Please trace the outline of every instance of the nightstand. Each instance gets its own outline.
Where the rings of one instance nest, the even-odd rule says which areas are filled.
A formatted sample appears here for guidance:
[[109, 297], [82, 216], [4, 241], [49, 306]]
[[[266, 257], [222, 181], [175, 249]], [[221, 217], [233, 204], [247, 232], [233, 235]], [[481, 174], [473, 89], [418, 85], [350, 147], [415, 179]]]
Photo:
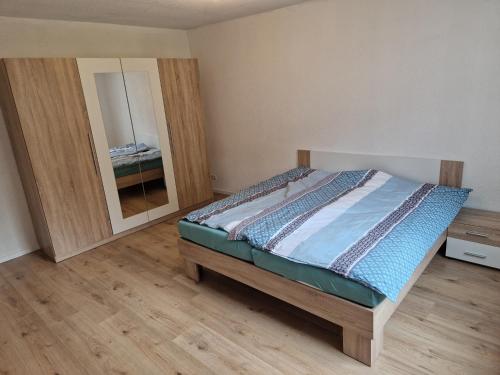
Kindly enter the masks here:
[[500, 268], [500, 213], [475, 209], [463, 208], [448, 229], [448, 234], [446, 252], [446, 256], [495, 268]]

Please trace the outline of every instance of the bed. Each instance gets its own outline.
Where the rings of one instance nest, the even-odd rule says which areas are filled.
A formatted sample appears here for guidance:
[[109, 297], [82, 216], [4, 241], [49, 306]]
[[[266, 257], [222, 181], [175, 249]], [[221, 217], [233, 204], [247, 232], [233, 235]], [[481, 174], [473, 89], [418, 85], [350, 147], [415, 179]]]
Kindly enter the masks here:
[[[346, 154], [316, 151], [300, 150], [298, 154], [298, 168], [257, 185], [251, 199], [236, 194], [224, 202], [190, 213], [179, 225], [180, 234], [179, 249], [185, 260], [186, 273], [192, 280], [199, 281], [202, 266], [230, 277], [312, 313], [342, 327], [344, 353], [368, 365], [372, 365], [382, 349], [384, 325], [446, 239], [446, 228], [467, 197], [469, 190], [456, 188], [461, 186], [463, 162], [412, 158]], [[435, 212], [440, 206], [432, 206], [440, 199], [442, 193], [452, 198], [450, 208], [444, 208], [433, 222], [421, 219], [425, 212]], [[381, 267], [377, 265], [377, 259], [388, 249], [395, 251], [388, 244], [401, 244], [396, 251], [411, 251], [393, 259], [386, 256]], [[347, 220], [350, 224], [351, 232], [360, 231], [362, 240], [354, 240], [337, 231], [339, 223]], [[390, 215], [378, 208], [370, 211], [377, 193], [381, 197]], [[335, 199], [319, 204], [313, 200], [324, 195], [332, 189]], [[411, 235], [397, 234], [406, 226], [412, 226]], [[335, 214], [342, 206], [343, 214], [334, 219]], [[322, 172], [327, 170], [350, 171], [338, 173]], [[416, 185], [410, 180], [430, 182]], [[350, 244], [347, 252], [340, 243]], [[324, 256], [335, 254], [332, 261]], [[285, 200], [278, 195], [283, 193], [288, 195]], [[340, 185], [342, 194], [334, 192]], [[399, 218], [397, 224], [391, 224], [395, 217]], [[269, 204], [274, 199], [278, 199], [277, 204]], [[395, 266], [390, 276], [385, 274]], [[354, 203], [354, 196], [362, 197]], [[242, 215], [241, 221], [234, 218]], [[317, 225], [324, 227], [319, 232]], [[343, 251], [335, 253], [337, 247]], [[261, 187], [268, 189], [263, 193]]]
[[145, 182], [151, 181], [164, 178], [163, 163], [161, 152], [158, 148], [148, 146], [143, 143], [138, 144], [129, 144], [122, 146], [111, 148], [110, 153], [114, 173], [118, 189], [121, 189], [139, 184]]

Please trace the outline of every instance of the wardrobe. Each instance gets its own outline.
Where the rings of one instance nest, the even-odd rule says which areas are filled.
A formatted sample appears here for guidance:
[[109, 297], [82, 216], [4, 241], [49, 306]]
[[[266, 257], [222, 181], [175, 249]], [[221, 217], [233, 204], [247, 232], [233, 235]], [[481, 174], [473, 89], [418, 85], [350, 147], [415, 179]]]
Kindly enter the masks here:
[[46, 254], [56, 261], [60, 261], [152, 224], [210, 202], [213, 198], [208, 167], [203, 113], [199, 85], [198, 63], [195, 59], [115, 58], [14, 58], [0, 62], [0, 103], [15, 155], [39, 244]]

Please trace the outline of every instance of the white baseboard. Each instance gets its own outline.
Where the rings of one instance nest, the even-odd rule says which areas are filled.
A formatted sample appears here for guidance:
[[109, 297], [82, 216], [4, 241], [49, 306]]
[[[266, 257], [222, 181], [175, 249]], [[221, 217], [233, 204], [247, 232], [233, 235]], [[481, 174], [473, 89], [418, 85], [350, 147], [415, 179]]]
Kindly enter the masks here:
[[21, 256], [26, 255], [38, 250], [39, 249], [28, 249], [24, 250], [19, 250], [11, 252], [0, 254], [0, 263], [3, 263]]

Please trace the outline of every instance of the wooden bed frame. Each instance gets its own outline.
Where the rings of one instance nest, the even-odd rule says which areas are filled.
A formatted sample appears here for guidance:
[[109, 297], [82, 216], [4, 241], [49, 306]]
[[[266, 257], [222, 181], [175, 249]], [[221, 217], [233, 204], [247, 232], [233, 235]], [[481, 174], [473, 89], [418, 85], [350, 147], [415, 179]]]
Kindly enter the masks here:
[[156, 168], [140, 172], [140, 173], [131, 174], [116, 178], [117, 189], [121, 189], [139, 184], [145, 182], [147, 182], [159, 179], [164, 178], [164, 174], [163, 167], [159, 167], [161, 168]]
[[[435, 242], [400, 294], [398, 300], [394, 303], [385, 298], [380, 304], [373, 308], [369, 308], [319, 290], [259, 268], [252, 264], [179, 238], [178, 245], [179, 251], [185, 262], [185, 270], [188, 277], [196, 282], [200, 281], [201, 266], [210, 269], [282, 300], [342, 327], [343, 352], [349, 356], [369, 366], [373, 365], [383, 346], [383, 333], [385, 324], [423, 272], [446, 239], [446, 230]], [[455, 161], [438, 161], [439, 176], [435, 176], [441, 185], [460, 187], [462, 178], [463, 162]], [[311, 166], [311, 150], [298, 150], [298, 166]], [[428, 159], [394, 158], [410, 167], [413, 162]], [[352, 155], [354, 159], [359, 158], [363, 164], [371, 161], [372, 155]], [[377, 164], [377, 159], [390, 158], [374, 156], [373, 163]], [[378, 168], [374, 166], [364, 168]], [[350, 154], [337, 154], [343, 156]], [[353, 164], [350, 160], [349, 165]]]

